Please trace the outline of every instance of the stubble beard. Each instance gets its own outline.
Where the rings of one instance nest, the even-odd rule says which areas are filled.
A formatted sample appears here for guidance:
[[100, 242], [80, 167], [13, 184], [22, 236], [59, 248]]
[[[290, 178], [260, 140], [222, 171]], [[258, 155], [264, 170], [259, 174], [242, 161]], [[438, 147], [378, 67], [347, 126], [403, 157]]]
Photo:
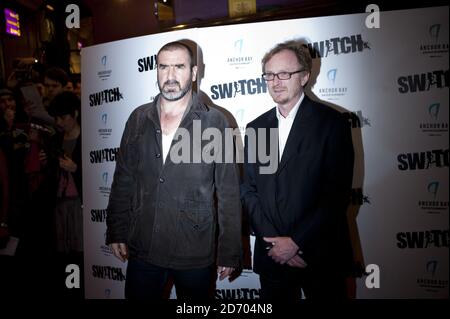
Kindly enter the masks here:
[[[174, 80], [172, 81], [166, 81], [161, 88], [161, 86], [158, 80], [158, 86], [162, 96], [167, 100], [170, 101], [175, 101], [179, 100], [185, 96], [190, 90], [192, 86], [192, 81], [190, 78], [189, 80], [185, 87], [183, 89], [181, 86], [179, 82]], [[179, 90], [177, 91], [173, 91], [173, 89], [165, 89], [166, 85], [172, 85], [174, 84], [178, 85]]]

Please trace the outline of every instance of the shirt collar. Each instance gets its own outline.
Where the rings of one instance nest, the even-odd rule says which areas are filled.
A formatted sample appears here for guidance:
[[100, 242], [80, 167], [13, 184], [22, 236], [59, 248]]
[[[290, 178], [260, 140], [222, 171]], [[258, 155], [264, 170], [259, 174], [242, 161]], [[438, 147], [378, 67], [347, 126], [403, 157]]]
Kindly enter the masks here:
[[291, 110], [286, 118], [282, 116], [282, 115], [279, 110], [279, 108], [277, 105], [276, 110], [276, 115], [278, 119], [278, 120], [289, 119], [295, 119], [295, 117], [298, 111], [300, 105], [304, 98], [304, 94], [303, 92], [300, 98], [295, 105]]

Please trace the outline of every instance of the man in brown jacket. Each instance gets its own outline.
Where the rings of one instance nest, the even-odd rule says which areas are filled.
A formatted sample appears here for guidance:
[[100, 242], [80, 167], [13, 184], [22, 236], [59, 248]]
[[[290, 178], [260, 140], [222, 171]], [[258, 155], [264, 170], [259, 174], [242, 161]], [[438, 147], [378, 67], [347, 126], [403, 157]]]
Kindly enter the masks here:
[[[106, 241], [119, 259], [128, 261], [125, 289], [125, 298], [161, 298], [169, 276], [173, 277], [178, 299], [207, 299], [214, 272], [213, 265], [217, 265], [220, 279], [228, 277], [241, 262], [241, 211], [239, 193], [238, 171], [234, 161], [224, 161], [223, 157], [226, 152], [222, 149], [208, 148], [210, 141], [200, 138], [205, 130], [216, 129], [223, 139], [228, 126], [226, 118], [222, 113], [203, 104], [192, 90], [192, 83], [196, 78], [197, 68], [191, 49], [181, 42], [173, 42], [163, 46], [157, 54], [157, 74], [160, 93], [152, 103], [143, 105], [134, 110], [127, 122], [121, 143], [108, 208]], [[219, 227], [216, 246], [216, 227], [217, 223]]]

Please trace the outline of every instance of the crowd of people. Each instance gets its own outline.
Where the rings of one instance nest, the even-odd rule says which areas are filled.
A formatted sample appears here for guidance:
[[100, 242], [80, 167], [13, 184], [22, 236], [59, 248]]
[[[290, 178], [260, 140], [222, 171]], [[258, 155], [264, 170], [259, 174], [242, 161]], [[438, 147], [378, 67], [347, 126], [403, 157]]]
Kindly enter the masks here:
[[83, 260], [81, 186], [81, 171], [80, 78], [75, 76], [71, 77], [61, 68], [51, 67], [42, 72], [30, 70], [26, 74], [16, 71], [9, 77], [6, 83], [0, 85], [0, 259], [0, 284], [2, 291], [11, 294], [35, 294], [38, 298], [42, 293], [42, 286], [51, 287], [47, 291], [55, 297], [83, 297], [83, 289], [71, 290], [65, 288], [65, 267], [72, 263], [79, 265], [82, 270]]

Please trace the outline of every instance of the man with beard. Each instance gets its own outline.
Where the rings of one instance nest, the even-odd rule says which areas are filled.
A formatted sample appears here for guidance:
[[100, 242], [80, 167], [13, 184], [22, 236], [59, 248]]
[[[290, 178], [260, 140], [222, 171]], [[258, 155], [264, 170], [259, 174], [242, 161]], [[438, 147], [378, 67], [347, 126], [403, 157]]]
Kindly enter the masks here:
[[[224, 135], [228, 124], [224, 115], [202, 103], [192, 89], [192, 82], [196, 80], [197, 68], [191, 48], [181, 42], [173, 42], [162, 46], [157, 55], [157, 77], [160, 93], [152, 103], [143, 105], [134, 110], [127, 121], [121, 142], [108, 206], [106, 243], [110, 245], [114, 255], [122, 261], [128, 260], [125, 288], [125, 298], [130, 299], [159, 299], [164, 297], [165, 287], [169, 277], [173, 279], [178, 299], [189, 300], [209, 299], [215, 264], [221, 280], [230, 275], [241, 263], [241, 211], [239, 197], [238, 171], [235, 162], [225, 163], [221, 158], [224, 152], [220, 150], [214, 155], [214, 161], [195, 161], [196, 144], [202, 151], [209, 141], [199, 140], [194, 131], [200, 125], [201, 133], [208, 128], [218, 129]], [[177, 145], [188, 145], [182, 149], [183, 161], [175, 159], [179, 154]], [[216, 224], [220, 229], [216, 233]]]

